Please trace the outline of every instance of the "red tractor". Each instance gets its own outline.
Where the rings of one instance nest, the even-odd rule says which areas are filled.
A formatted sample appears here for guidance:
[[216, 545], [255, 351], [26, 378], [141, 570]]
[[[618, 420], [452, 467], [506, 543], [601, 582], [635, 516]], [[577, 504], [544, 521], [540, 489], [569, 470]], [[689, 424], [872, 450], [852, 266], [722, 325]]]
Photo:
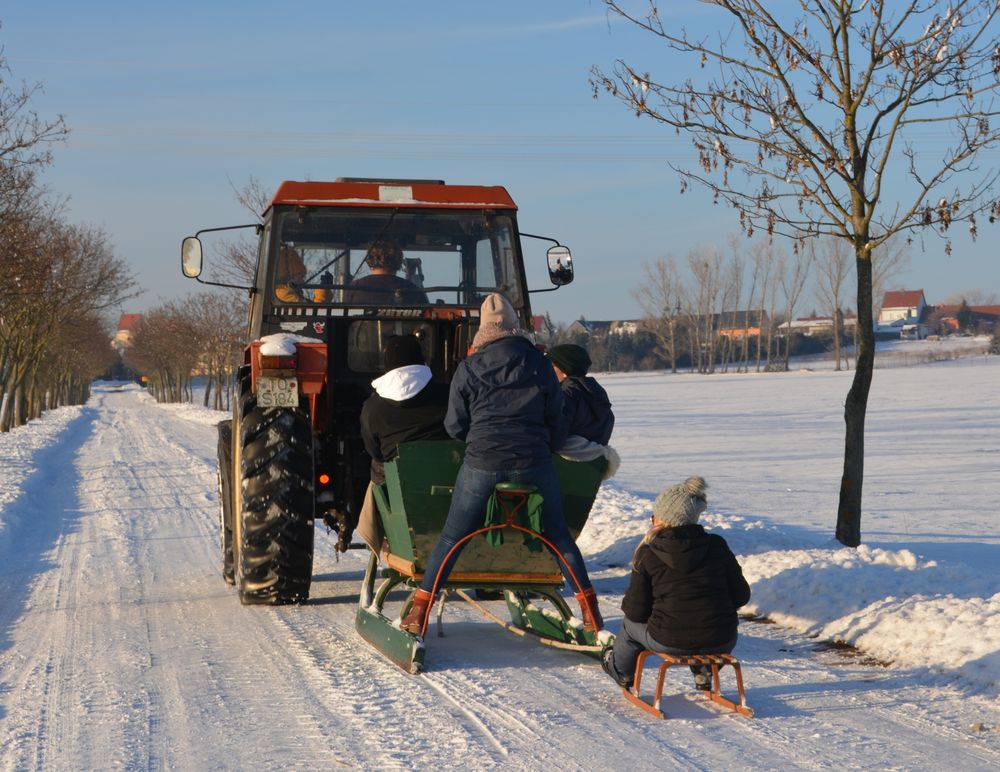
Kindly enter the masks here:
[[571, 252], [555, 240], [518, 232], [515, 203], [503, 187], [451, 185], [431, 180], [340, 179], [335, 182], [282, 182], [258, 224], [202, 230], [182, 242], [183, 275], [198, 279], [204, 258], [201, 234], [254, 227], [259, 237], [255, 277], [251, 288], [246, 350], [236, 374], [233, 418], [219, 424], [220, 524], [223, 574], [245, 604], [280, 604], [306, 601], [311, 584], [315, 520], [321, 520], [337, 533], [337, 551], [349, 550], [370, 475], [370, 459], [361, 443], [359, 409], [372, 390], [369, 382], [383, 371], [382, 342], [389, 335], [414, 334], [437, 381], [448, 382], [476, 334], [480, 304], [487, 294], [499, 291], [511, 301], [525, 329], [532, 329], [521, 242], [524, 237], [552, 242], [546, 253], [552, 290], [573, 280]]

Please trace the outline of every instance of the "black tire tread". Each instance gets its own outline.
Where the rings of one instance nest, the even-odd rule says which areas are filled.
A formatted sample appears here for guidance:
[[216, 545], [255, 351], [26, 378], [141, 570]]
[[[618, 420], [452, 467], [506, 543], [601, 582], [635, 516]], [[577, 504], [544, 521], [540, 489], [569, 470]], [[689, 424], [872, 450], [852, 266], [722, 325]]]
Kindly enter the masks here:
[[314, 533], [314, 498], [312, 430], [308, 414], [300, 409], [274, 408], [260, 409], [250, 389], [248, 375], [241, 384], [239, 409], [241, 454], [241, 527], [237, 585], [242, 603], [274, 605], [303, 602], [308, 599], [312, 572]]

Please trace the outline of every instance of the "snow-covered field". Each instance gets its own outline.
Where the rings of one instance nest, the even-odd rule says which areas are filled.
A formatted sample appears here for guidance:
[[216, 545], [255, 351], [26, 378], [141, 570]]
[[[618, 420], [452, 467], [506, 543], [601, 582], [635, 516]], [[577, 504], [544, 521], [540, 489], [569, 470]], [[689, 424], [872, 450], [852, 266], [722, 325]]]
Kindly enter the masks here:
[[[783, 374], [710, 376], [647, 374], [601, 376], [619, 417], [613, 442], [624, 460], [617, 476], [603, 487], [581, 541], [611, 630], [618, 630], [629, 559], [659, 489], [697, 473], [710, 482], [708, 526], [728, 538], [755, 593], [748, 611], [765, 621], [743, 621], [739, 646], [754, 720], [723, 713], [689, 697], [688, 677], [671, 670], [663, 706], [671, 719], [655, 721], [626, 702], [594, 661], [516, 638], [456, 601], [447, 604], [445, 638], [428, 638], [427, 673], [408, 676], [369, 647], [354, 633], [354, 610], [364, 565], [360, 550], [336, 561], [332, 540], [319, 533], [312, 598], [304, 607], [242, 608], [219, 572], [214, 450], [216, 413], [192, 406], [159, 406], [134, 387], [100, 384], [86, 407], [59, 410], [0, 439], [0, 770], [442, 768], [580, 769], [862, 768], [986, 770], [1000, 767], [1000, 533], [1000, 357], [981, 357], [876, 371], [869, 409], [862, 549], [849, 551], [832, 540], [843, 447], [842, 404], [853, 373], [817, 368]], [[832, 640], [853, 644], [861, 653], [825, 644]]]

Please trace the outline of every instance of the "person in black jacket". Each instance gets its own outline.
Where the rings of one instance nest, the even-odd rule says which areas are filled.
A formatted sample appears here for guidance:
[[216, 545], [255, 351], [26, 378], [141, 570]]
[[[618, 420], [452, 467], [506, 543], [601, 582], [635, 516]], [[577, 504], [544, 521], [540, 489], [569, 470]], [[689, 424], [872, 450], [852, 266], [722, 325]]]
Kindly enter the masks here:
[[[736, 645], [738, 620], [737, 609], [750, 601], [750, 588], [735, 557], [722, 536], [707, 533], [697, 520], [706, 507], [706, 482], [700, 477], [690, 477], [683, 483], [667, 488], [653, 503], [652, 525], [633, 556], [630, 584], [621, 604], [625, 615], [621, 632], [602, 654], [603, 669], [624, 688], [632, 686], [639, 652], [647, 650], [680, 655], [704, 653], [730, 653]], [[697, 689], [710, 689], [710, 666], [692, 667]]]
[[594, 378], [587, 375], [592, 362], [585, 348], [575, 344], [556, 345], [547, 352], [560, 383], [563, 396], [563, 415], [569, 437], [575, 435], [601, 445], [608, 445], [614, 426], [615, 417], [611, 409], [611, 403], [606, 391]]
[[363, 403], [360, 420], [362, 437], [365, 447], [372, 459], [372, 480], [378, 483], [384, 482], [384, 463], [395, 457], [399, 443], [410, 441], [449, 439], [443, 423], [448, 403], [448, 385], [441, 383], [433, 383], [431, 370], [425, 363], [419, 341], [412, 335], [395, 335], [387, 338], [383, 348], [385, 374], [371, 382], [375, 392]]
[[457, 476], [447, 519], [429, 558], [420, 589], [415, 594], [411, 611], [400, 621], [402, 629], [419, 634], [431, 604], [436, 580], [439, 587], [447, 578], [458, 555], [457, 551], [445, 562], [452, 547], [483, 524], [487, 504], [497, 483], [507, 481], [535, 484], [543, 498], [542, 525], [545, 536], [561, 552], [567, 564], [557, 561], [572, 587], [578, 579], [582, 592], [577, 593], [585, 627], [595, 631], [603, 627], [598, 601], [581, 554], [568, 529], [563, 512], [562, 497], [551, 453], [565, 442], [565, 428], [562, 421], [562, 394], [552, 366], [520, 329], [515, 310], [502, 295], [493, 292], [481, 305], [479, 329], [473, 341], [474, 352], [460, 363], [452, 380], [445, 426], [452, 438], [466, 442], [465, 458]]
[[371, 480], [359, 514], [357, 533], [376, 554], [380, 551], [383, 538], [381, 524], [376, 515], [371, 485], [385, 482], [384, 464], [396, 457], [399, 444], [409, 441], [449, 439], [443, 423], [448, 401], [448, 388], [446, 384], [432, 382], [432, 372], [425, 362], [419, 341], [412, 335], [388, 336], [383, 347], [385, 374], [371, 382], [375, 391], [362, 406], [360, 424], [363, 443], [371, 458]]

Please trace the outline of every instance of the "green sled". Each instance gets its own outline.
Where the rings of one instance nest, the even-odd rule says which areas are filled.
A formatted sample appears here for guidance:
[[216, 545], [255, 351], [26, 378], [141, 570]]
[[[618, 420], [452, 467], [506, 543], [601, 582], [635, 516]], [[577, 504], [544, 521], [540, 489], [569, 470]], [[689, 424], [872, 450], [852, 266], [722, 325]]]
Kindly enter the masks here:
[[[426, 563], [446, 520], [456, 477], [464, 457], [465, 444], [455, 441], [424, 441], [400, 444], [397, 457], [385, 465], [386, 484], [373, 486], [374, 499], [386, 540], [382, 556], [386, 564], [380, 567], [379, 556], [371, 552], [359, 602], [356, 627], [365, 639], [408, 672], [417, 672], [423, 667], [424, 651], [422, 639], [398, 628], [398, 614], [408, 610], [413, 593], [423, 577]], [[508, 528], [503, 531], [503, 544], [492, 546], [485, 535], [476, 535], [466, 542], [449, 578], [439, 589], [502, 591], [514, 626], [540, 637], [587, 648], [597, 644], [594, 634], [584, 631], [559, 593], [565, 581], [554, 556], [546, 549], [532, 551], [520, 533]], [[583, 530], [608, 463], [603, 457], [589, 462], [572, 462], [554, 455], [567, 524], [575, 540]], [[382, 612], [388, 596], [395, 589], [409, 592], [400, 611], [389, 617]], [[554, 610], [538, 603], [543, 599], [550, 601]]]

